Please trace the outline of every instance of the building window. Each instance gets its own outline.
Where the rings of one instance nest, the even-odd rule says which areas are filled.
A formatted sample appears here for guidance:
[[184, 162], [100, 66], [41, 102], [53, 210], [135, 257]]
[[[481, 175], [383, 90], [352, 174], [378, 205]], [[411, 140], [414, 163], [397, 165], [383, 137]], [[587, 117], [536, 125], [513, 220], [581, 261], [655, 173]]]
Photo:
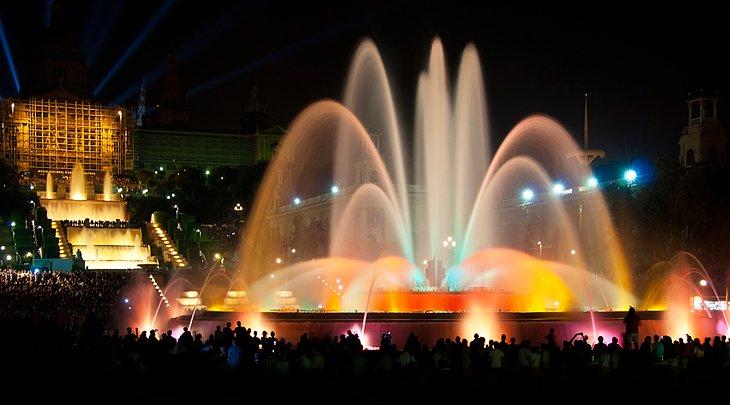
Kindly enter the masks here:
[[691, 103], [690, 108], [690, 118], [692, 119], [696, 119], [700, 118], [700, 103], [697, 101]]
[[708, 118], [712, 118], [714, 117], [714, 113], [713, 102], [708, 100], [707, 100], [703, 102], [704, 112], [704, 117]]
[[686, 154], [686, 160], [685, 160], [687, 165], [690, 165], [695, 163], [695, 153], [693, 149], [689, 149]]

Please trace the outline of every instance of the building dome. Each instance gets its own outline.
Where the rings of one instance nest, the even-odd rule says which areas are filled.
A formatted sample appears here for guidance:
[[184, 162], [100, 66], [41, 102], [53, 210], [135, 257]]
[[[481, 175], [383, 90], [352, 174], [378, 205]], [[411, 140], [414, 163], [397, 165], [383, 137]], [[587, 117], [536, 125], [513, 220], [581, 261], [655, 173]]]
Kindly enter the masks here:
[[65, 100], [89, 99], [89, 93], [87, 81], [87, 67], [84, 60], [83, 55], [67, 25], [64, 15], [63, 1], [55, 0], [52, 5], [50, 25], [43, 30], [33, 56], [33, 61], [31, 65], [31, 95], [46, 98]]

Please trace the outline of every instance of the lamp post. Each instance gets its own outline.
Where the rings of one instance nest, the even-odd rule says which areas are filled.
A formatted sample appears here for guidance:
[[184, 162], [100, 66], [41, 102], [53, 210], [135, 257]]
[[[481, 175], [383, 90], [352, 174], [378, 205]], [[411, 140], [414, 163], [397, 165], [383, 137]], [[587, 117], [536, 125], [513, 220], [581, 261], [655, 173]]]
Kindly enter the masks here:
[[[456, 246], [456, 242], [453, 236], [449, 236], [444, 240], [442, 241], [442, 245], [447, 251], [444, 255], [444, 261], [443, 259], [444, 266], [446, 266], [448, 251], [452, 251]], [[435, 272], [434, 270], [435, 277], [435, 281], [438, 286], [440, 280], [438, 274], [439, 267], [437, 263], [435, 263]]]
[[541, 260], [543, 257], [543, 245], [541, 241], [538, 241], [537, 243], [539, 250], [539, 256]]

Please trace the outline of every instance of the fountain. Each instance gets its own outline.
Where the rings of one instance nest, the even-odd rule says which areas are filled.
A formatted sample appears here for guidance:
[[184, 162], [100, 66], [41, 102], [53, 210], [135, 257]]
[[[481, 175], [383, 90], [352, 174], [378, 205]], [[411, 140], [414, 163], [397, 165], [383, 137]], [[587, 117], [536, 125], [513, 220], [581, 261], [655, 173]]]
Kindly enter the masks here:
[[45, 198], [48, 199], [52, 199], [54, 198], [53, 185], [53, 177], [52, 175], [49, 171], [46, 176], [46, 187]]
[[[87, 267], [91, 269], [122, 269], [135, 268], [142, 264], [156, 264], [155, 260], [151, 257], [150, 248], [142, 245], [142, 232], [140, 228], [130, 227], [125, 223], [129, 218], [125, 201], [117, 201], [112, 194], [112, 182], [111, 173], [105, 172], [103, 195], [87, 194], [86, 176], [82, 165], [76, 164], [71, 174], [69, 199], [57, 198], [53, 191], [52, 176], [48, 172], [45, 193], [41, 195], [41, 205], [46, 208], [48, 217], [53, 221], [73, 221], [63, 227], [67, 240], [73, 247], [73, 252], [80, 251]], [[98, 223], [89, 225], [88, 221]]]
[[111, 174], [109, 171], [105, 171], [103, 185], [103, 200], [106, 201], [113, 201], [113, 194], [112, 187], [113, 187]]
[[[273, 291], [292, 291], [304, 308], [350, 311], [466, 310], [475, 305], [519, 311], [624, 309], [635, 302], [625, 263], [600, 190], [585, 183], [593, 176], [589, 166], [567, 157], [581, 151], [568, 132], [550, 117], [533, 116], [523, 120], [510, 132], [491, 158], [485, 95], [478, 53], [471, 44], [463, 52], [453, 95], [450, 90], [442, 44], [438, 38], [433, 42], [427, 68], [418, 79], [413, 139], [415, 144], [413, 153], [406, 153], [388, 78], [376, 47], [369, 39], [362, 42], [356, 52], [345, 89], [343, 104], [332, 101], [318, 102], [305, 109], [293, 123], [262, 184], [248, 226], [248, 238], [242, 243], [243, 260], [235, 278], [248, 285], [252, 302], [269, 303]], [[292, 234], [282, 216], [298, 217], [301, 206], [330, 184], [338, 184], [339, 193], [328, 202], [329, 245], [326, 251], [289, 239], [300, 257], [317, 258], [317, 267], [302, 263], [278, 270], [273, 258], [284, 254], [278, 235]], [[310, 287], [317, 277], [343, 280], [335, 286], [337, 299], [315, 298], [316, 293]], [[550, 262], [519, 253], [539, 241], [553, 246]], [[529, 235], [530, 221], [539, 221], [539, 229], [529, 242], [513, 240], [519, 226]], [[533, 201], [519, 202], [519, 192], [528, 187], [542, 193]], [[570, 194], [551, 195], [554, 178], [560, 179]], [[394, 258], [387, 271], [376, 270], [378, 263]], [[591, 212], [589, 221], [578, 217], [578, 212]], [[513, 210], [505, 209], [505, 201], [512, 201]], [[525, 283], [536, 278], [550, 283]]]
[[[245, 291], [250, 313], [266, 312], [266, 320], [288, 337], [314, 329], [330, 334], [352, 329], [406, 334], [412, 330], [426, 338], [478, 330], [488, 334], [500, 330], [541, 339], [548, 327], [559, 323], [558, 338], [568, 338], [576, 331], [618, 336], [624, 311], [638, 303], [624, 255], [599, 186], [585, 160], [575, 159], [582, 151], [570, 134], [553, 118], [534, 114], [515, 125], [493, 153], [480, 58], [473, 44], [464, 48], [452, 93], [441, 40], [434, 39], [426, 68], [418, 78], [412, 134], [403, 133], [386, 71], [375, 43], [364, 39], [355, 52], [341, 103], [327, 99], [310, 105], [294, 120], [260, 186], [241, 246], [242, 260], [227, 290]], [[657, 327], [661, 314], [645, 312], [644, 331]], [[210, 312], [195, 322], [228, 318], [226, 314]], [[404, 149], [405, 140], [413, 140], [413, 152]]]
[[68, 199], [58, 199], [54, 193], [49, 193], [49, 183], [52, 191], [52, 176], [47, 174], [46, 194], [41, 196], [41, 203], [47, 209], [49, 219], [56, 220], [65, 220], [82, 221], [89, 219], [96, 221], [128, 221], [128, 215], [125, 201], [115, 201], [112, 192], [112, 181], [110, 172], [105, 172], [103, 195], [98, 195], [87, 196], [86, 177], [82, 164], [75, 164], [71, 175]]
[[71, 174], [70, 191], [69, 195], [71, 200], [87, 200], [86, 183], [86, 176], [83, 167], [80, 163], [76, 163]]

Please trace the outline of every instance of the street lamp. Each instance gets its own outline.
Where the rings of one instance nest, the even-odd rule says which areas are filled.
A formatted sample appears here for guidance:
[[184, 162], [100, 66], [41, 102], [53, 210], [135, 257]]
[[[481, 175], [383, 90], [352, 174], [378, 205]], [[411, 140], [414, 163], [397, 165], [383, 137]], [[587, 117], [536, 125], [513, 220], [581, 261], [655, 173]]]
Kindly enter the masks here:
[[338, 194], [340, 190], [338, 186], [337, 185], [333, 185], [331, 188], [331, 193], [336, 195], [337, 194]]
[[575, 249], [571, 249], [570, 254], [572, 255], [576, 255], [576, 253], [577, 253]]
[[295, 197], [293, 200], [294, 205], [298, 205], [297, 206], [301, 204], [301, 199], [299, 197]]
[[542, 260], [543, 254], [543, 245], [541, 241], [538, 241], [537, 243], [539, 250], [539, 255]]
[[552, 190], [555, 195], [560, 195], [564, 192], [565, 188], [565, 186], [561, 183], [557, 182], [559, 183], [555, 183], [552, 187]]
[[280, 264], [282, 263], [282, 259], [278, 257], [275, 260], [276, 264]]
[[590, 188], [595, 188], [598, 186], [598, 182], [597, 178], [592, 176], [593, 177], [588, 178], [587, 182], [587, 186]]

